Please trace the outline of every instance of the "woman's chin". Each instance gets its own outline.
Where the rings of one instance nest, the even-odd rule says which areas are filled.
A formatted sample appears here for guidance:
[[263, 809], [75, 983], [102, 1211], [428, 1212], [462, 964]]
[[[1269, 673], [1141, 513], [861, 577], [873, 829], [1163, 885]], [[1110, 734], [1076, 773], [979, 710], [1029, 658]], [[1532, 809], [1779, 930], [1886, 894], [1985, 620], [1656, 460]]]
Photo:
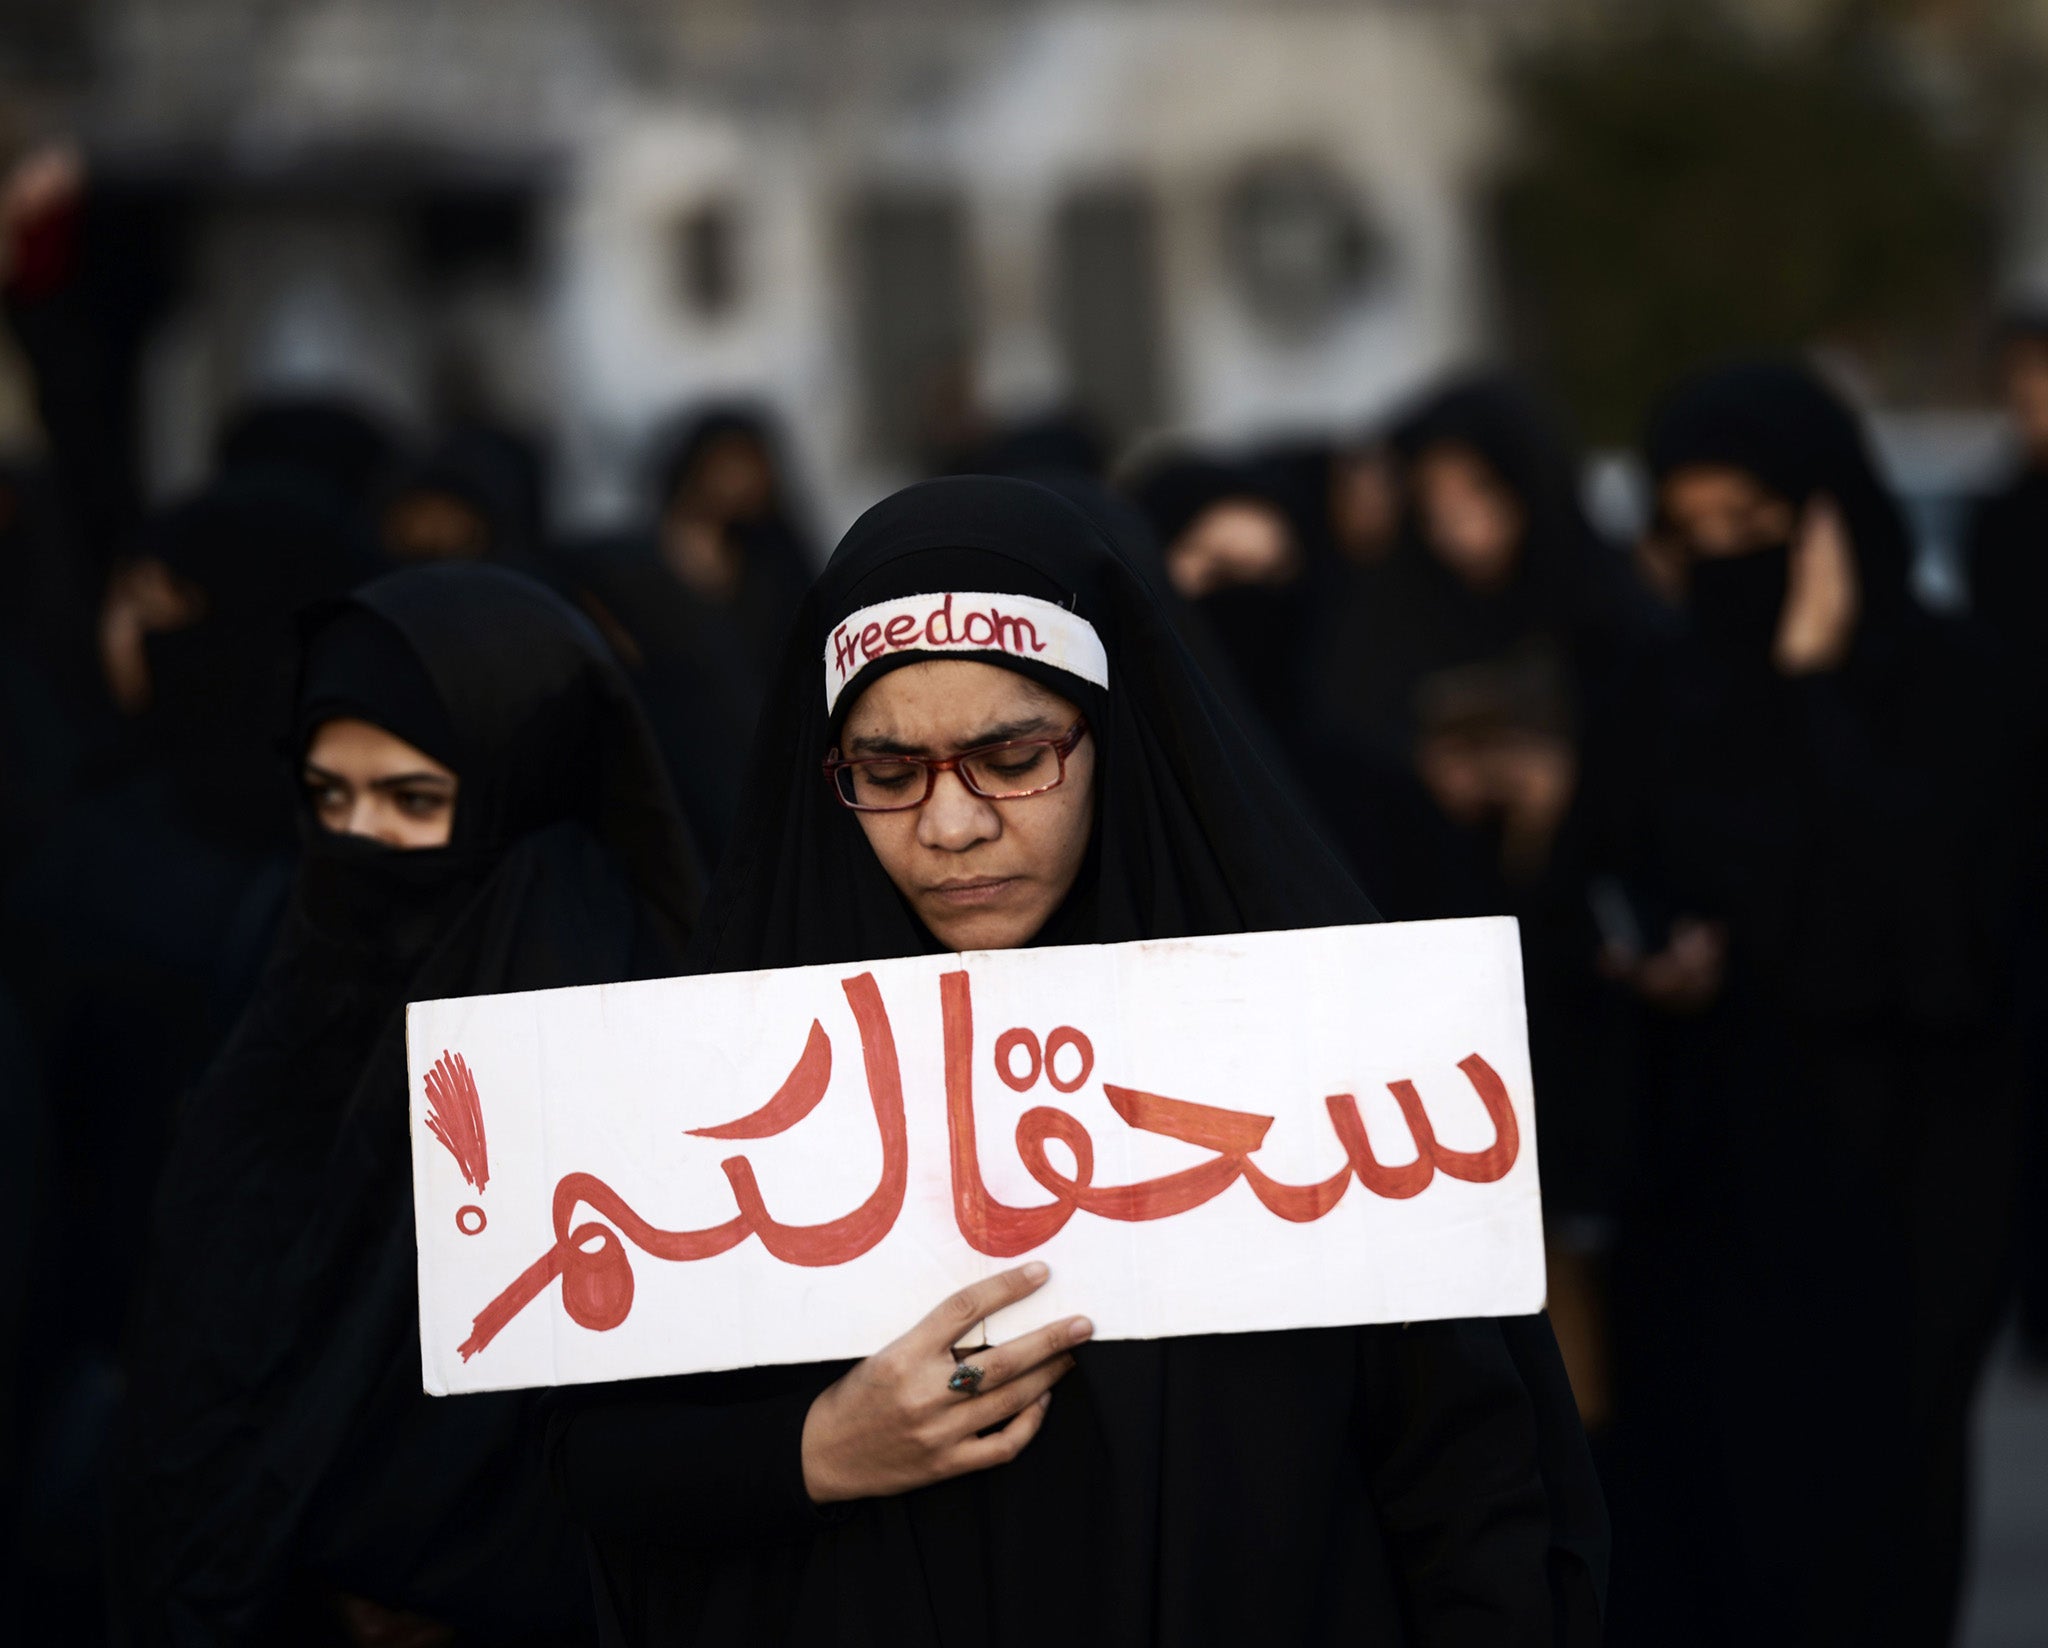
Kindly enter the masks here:
[[1035, 909], [1008, 908], [965, 911], [931, 909], [928, 904], [921, 912], [926, 927], [944, 948], [957, 952], [1010, 949], [1025, 946], [1044, 924], [1046, 913]]

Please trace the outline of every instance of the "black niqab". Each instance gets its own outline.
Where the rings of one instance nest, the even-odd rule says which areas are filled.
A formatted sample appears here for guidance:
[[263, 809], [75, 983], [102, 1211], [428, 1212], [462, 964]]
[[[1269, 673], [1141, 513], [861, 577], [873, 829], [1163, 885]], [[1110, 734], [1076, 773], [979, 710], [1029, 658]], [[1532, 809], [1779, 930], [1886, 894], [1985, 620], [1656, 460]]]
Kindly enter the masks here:
[[[608, 1643], [1026, 1644], [1594, 1641], [1604, 1565], [1605, 1520], [1546, 1322], [1535, 1319], [1084, 1345], [1034, 1444], [1007, 1467], [822, 1513], [804, 1495], [800, 1459], [804, 1414], [840, 1367], [760, 1369], [602, 1392], [567, 1406], [550, 1431], [552, 1466], [570, 1505], [597, 1539], [600, 1615]], [[1030, 595], [1068, 608], [1096, 629], [1109, 658], [1108, 688], [1006, 656], [981, 655], [1048, 685], [1084, 708], [1097, 743], [1097, 841], [1082, 883], [1034, 943], [1087, 943], [1373, 920], [1372, 909], [1197, 672], [1159, 603], [1087, 514], [1031, 482], [975, 477], [928, 482], [892, 496], [858, 521], [803, 604], [761, 733], [737, 840], [713, 893], [693, 959], [711, 970], [851, 961], [933, 948], [818, 769], [834, 733], [824, 690], [824, 646], [836, 623], [876, 601], [952, 590]], [[880, 659], [843, 689], [842, 712], [869, 679], [917, 655]]]
[[[1794, 362], [1766, 361], [1715, 368], [1678, 385], [1655, 414], [1646, 443], [1646, 459], [1656, 483], [1689, 466], [1727, 467], [1745, 473], [1800, 511], [1823, 495], [1839, 508], [1855, 562], [1860, 604], [1856, 643], [1857, 659], [1885, 663], [1918, 616], [1911, 595], [1912, 545], [1902, 512], [1878, 474], [1857, 419], [1809, 368]], [[1739, 569], [1726, 575], [1732, 580], [1746, 575]], [[1707, 572], [1713, 582], [1721, 568]]]
[[[310, 620], [299, 739], [336, 710], [421, 733], [421, 681], [430, 685], [460, 787], [449, 844], [407, 852], [311, 828], [286, 927], [252, 1007], [184, 1114], [159, 1197], [151, 1276], [130, 1345], [131, 1391], [116, 1482], [114, 1581], [126, 1641], [286, 1642], [314, 1628], [293, 1606], [306, 1591], [341, 1591], [440, 1620], [483, 1642], [576, 1631], [585, 1606], [579, 1564], [539, 1484], [530, 1395], [431, 1400], [421, 1395], [403, 1008], [408, 1000], [594, 983], [671, 969], [691, 923], [696, 870], [643, 720], [596, 632], [540, 584], [493, 567], [443, 566], [390, 575]], [[414, 668], [387, 672], [394, 644], [411, 650]]]

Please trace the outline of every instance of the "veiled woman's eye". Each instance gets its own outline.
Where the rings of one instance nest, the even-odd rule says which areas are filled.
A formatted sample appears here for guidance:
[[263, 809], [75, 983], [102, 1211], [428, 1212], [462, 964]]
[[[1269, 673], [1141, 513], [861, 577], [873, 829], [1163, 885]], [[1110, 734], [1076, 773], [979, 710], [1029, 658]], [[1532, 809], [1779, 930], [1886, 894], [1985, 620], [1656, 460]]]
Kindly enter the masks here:
[[429, 790], [400, 790], [394, 794], [394, 800], [400, 811], [410, 818], [423, 819], [435, 817], [448, 806], [449, 798], [444, 792]]

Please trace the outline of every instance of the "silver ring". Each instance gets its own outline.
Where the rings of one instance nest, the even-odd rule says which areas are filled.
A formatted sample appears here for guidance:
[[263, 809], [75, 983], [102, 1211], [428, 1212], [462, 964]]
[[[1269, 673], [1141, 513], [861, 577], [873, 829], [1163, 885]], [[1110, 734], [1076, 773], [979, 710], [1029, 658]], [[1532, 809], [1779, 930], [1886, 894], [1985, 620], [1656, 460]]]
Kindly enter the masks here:
[[972, 1396], [977, 1393], [986, 1371], [977, 1364], [963, 1362], [955, 1368], [947, 1382], [947, 1388], [956, 1393]]

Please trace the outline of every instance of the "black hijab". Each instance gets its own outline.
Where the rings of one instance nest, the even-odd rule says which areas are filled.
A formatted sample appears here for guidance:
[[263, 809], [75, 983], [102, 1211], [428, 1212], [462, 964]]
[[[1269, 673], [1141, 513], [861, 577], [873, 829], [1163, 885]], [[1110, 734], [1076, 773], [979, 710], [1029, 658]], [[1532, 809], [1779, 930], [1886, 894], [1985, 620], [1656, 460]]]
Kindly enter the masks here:
[[[1688, 465], [1713, 465], [1742, 471], [1800, 511], [1819, 495], [1831, 498], [1841, 513], [1856, 567], [1860, 601], [1851, 671], [1887, 659], [1919, 621], [1911, 592], [1912, 546], [1904, 518], [1874, 465], [1856, 416], [1808, 367], [1793, 361], [1766, 361], [1713, 368], [1678, 384], [1653, 417], [1645, 445], [1648, 464], [1656, 484]], [[1762, 638], [1758, 662], [1766, 656], [1789, 573], [1789, 544], [1715, 564], [1695, 564], [1696, 631], [1708, 625]]]
[[[512, 451], [482, 431], [463, 431], [445, 438], [426, 451], [396, 465], [384, 475], [377, 523], [385, 558], [398, 566], [438, 558], [480, 559], [520, 570], [532, 570], [539, 522], [532, 509], [529, 488]], [[441, 498], [467, 511], [476, 521], [480, 534], [474, 546], [451, 556], [418, 553], [397, 536], [392, 514], [411, 500]]]
[[[1069, 609], [1095, 629], [1109, 658], [1109, 687], [1004, 654], [975, 655], [1033, 678], [1082, 707], [1098, 746], [1097, 844], [1083, 877], [1039, 941], [1081, 944], [1375, 920], [1371, 905], [1308, 823], [1194, 665], [1159, 602], [1093, 519], [1061, 495], [1028, 480], [960, 476], [911, 486], [874, 507], [851, 529], [800, 609], [762, 727], [733, 845], [710, 897], [695, 957], [713, 971], [917, 954], [934, 943], [891, 886], [853, 816], [835, 801], [819, 767], [836, 730], [824, 693], [826, 641], [838, 624], [863, 607], [909, 595], [959, 590], [1029, 596]], [[906, 651], [869, 665], [843, 687], [841, 714], [878, 673], [929, 655]]]
[[1422, 406], [1395, 438], [1404, 458], [1411, 464], [1438, 446], [1460, 446], [1478, 457], [1519, 504], [1524, 523], [1514, 573], [1503, 592], [1482, 595], [1469, 590], [1417, 540], [1404, 548], [1439, 601], [1461, 613], [1478, 643], [1474, 656], [1488, 655], [1535, 627], [1573, 631], [1639, 620], [1640, 595], [1628, 576], [1625, 560], [1593, 529], [1581, 502], [1577, 455], [1540, 402], [1511, 375], [1488, 373], [1455, 382]]
[[1455, 382], [1426, 399], [1396, 425], [1388, 437], [1399, 463], [1410, 468], [1433, 448], [1456, 445], [1475, 455], [1514, 498], [1523, 522], [1513, 570], [1501, 588], [1472, 589], [1430, 549], [1412, 487], [1398, 542], [1386, 565], [1362, 580], [1321, 644], [1330, 722], [1404, 759], [1413, 737], [1414, 689], [1432, 672], [1494, 658], [1539, 635], [1566, 647], [1588, 698], [1602, 698], [1620, 657], [1637, 647], [1654, 626], [1650, 605], [1619, 552], [1596, 533], [1580, 504], [1577, 456], [1539, 403], [1510, 376], [1486, 374]]
[[222, 426], [215, 441], [215, 469], [224, 476], [254, 472], [290, 474], [320, 486], [330, 503], [353, 512], [362, 508], [398, 451], [398, 440], [373, 411], [340, 394], [279, 394], [260, 397], [239, 408]]
[[1302, 736], [1310, 722], [1308, 644], [1329, 595], [1331, 569], [1315, 551], [1316, 541], [1307, 529], [1303, 501], [1276, 466], [1189, 453], [1166, 459], [1138, 475], [1129, 492], [1151, 527], [1160, 582], [1168, 583], [1166, 564], [1176, 542], [1211, 509], [1229, 502], [1253, 506], [1278, 517], [1294, 558], [1276, 581], [1227, 584], [1185, 604], [1206, 634], [1193, 639], [1197, 655], [1207, 664], [1213, 650], [1221, 654], [1229, 675], [1281, 746], [1299, 759]]
[[[702, 460], [721, 442], [735, 438], [758, 447], [770, 472], [771, 488], [765, 512], [756, 519], [725, 523], [746, 558], [746, 577], [741, 598], [771, 604], [776, 624], [786, 623], [788, 611], [810, 579], [813, 567], [799, 520], [803, 512], [791, 486], [783, 440], [771, 412], [748, 403], [716, 401], [693, 408], [673, 424], [667, 437], [657, 444], [653, 472], [654, 513], [657, 523], [691, 483]], [[771, 645], [781, 639], [779, 626], [766, 637]]]
[[311, 827], [287, 922], [254, 1003], [183, 1115], [159, 1196], [150, 1277], [133, 1335], [114, 1527], [116, 1606], [129, 1641], [289, 1642], [311, 1627], [290, 1612], [295, 1586], [339, 1590], [442, 1620], [489, 1640], [574, 1627], [583, 1607], [580, 1563], [539, 1483], [528, 1395], [432, 1402], [421, 1395], [403, 1008], [411, 1000], [608, 981], [671, 970], [694, 915], [695, 865], [642, 717], [596, 632], [544, 586], [499, 568], [448, 564], [390, 575], [309, 618], [296, 729], [299, 747], [324, 720], [348, 714], [388, 728], [454, 768], [460, 787], [448, 846], [405, 852]]

